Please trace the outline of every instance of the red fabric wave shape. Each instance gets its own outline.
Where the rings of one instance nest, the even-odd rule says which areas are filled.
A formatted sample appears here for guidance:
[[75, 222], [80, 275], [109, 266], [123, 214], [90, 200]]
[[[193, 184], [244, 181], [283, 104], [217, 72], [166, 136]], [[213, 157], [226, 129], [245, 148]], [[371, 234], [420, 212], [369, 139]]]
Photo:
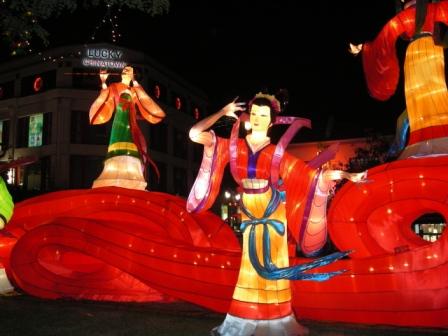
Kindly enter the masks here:
[[297, 294], [293, 296], [293, 305], [297, 310], [298, 316], [306, 318], [374, 324], [385, 324], [405, 326], [448, 327], [448, 230], [444, 232], [439, 240], [433, 243], [425, 241], [414, 233], [411, 226], [412, 222], [425, 213], [437, 212], [448, 219], [448, 179], [446, 175], [448, 156], [402, 160], [376, 167], [369, 171], [368, 179], [373, 182], [359, 186], [349, 182], [337, 193], [331, 204], [328, 220], [330, 236], [337, 247], [342, 250], [353, 249], [351, 260], [343, 260], [324, 268], [327, 270], [348, 269], [346, 273], [323, 283], [295, 282], [293, 288]]
[[[185, 211], [185, 201], [171, 195], [110, 187], [87, 190], [78, 190], [53, 193], [31, 199], [18, 204], [12, 220], [0, 237], [0, 260], [12, 282], [29, 294], [41, 297], [123, 301], [167, 301], [181, 299], [221, 312], [228, 311], [239, 268], [240, 249], [231, 229], [216, 216], [209, 213], [189, 214]], [[333, 241], [340, 250], [353, 249], [352, 259], [342, 260], [318, 270], [320, 272], [347, 269], [346, 273], [325, 282], [296, 281], [292, 283], [293, 293], [292, 306], [299, 318], [356, 323], [435, 327], [448, 328], [448, 232], [444, 233], [437, 242], [427, 243], [414, 234], [410, 226], [413, 220], [427, 212], [438, 212], [448, 219], [448, 180], [446, 176], [447, 156], [402, 160], [377, 167], [368, 172], [371, 183], [358, 185], [348, 182], [333, 199], [329, 214], [329, 232]], [[310, 260], [296, 258], [291, 260], [292, 265]]]
[[14, 216], [0, 239], [0, 259], [6, 267], [7, 274], [14, 284], [29, 294], [45, 298], [65, 298], [119, 301], [170, 301], [173, 297], [196, 303], [211, 309], [223, 312], [227, 310], [236, 280], [240, 259], [240, 246], [231, 229], [213, 213], [189, 214], [185, 209], [185, 200], [163, 193], [141, 191], [112, 187], [94, 189], [57, 192], [34, 198], [18, 204]]

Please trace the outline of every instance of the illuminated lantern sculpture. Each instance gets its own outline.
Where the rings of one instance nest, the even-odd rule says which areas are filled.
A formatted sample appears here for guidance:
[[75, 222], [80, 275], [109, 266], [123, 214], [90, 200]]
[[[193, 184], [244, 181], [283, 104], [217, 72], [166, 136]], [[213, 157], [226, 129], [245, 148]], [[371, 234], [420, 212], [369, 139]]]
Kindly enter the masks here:
[[[11, 195], [9, 193], [6, 187], [4, 180], [0, 177], [0, 230], [3, 229], [6, 224], [11, 218], [14, 206]], [[0, 261], [0, 293], [5, 293], [11, 291], [13, 288], [7, 277], [5, 269]]]
[[398, 83], [400, 69], [396, 53], [395, 46], [397, 39], [402, 38], [410, 40], [405, 57], [404, 72], [406, 107], [409, 120], [410, 137], [407, 147], [401, 155], [402, 158], [432, 154], [446, 154], [448, 146], [448, 95], [445, 77], [444, 48], [448, 42], [442, 35], [442, 24], [448, 24], [448, 1], [434, 1], [428, 5], [428, 1], [406, 1], [403, 10], [387, 23], [374, 41], [357, 45], [350, 45], [352, 53], [356, 54], [362, 51], [363, 65], [369, 91], [372, 96], [380, 100], [388, 100], [394, 93]]
[[121, 76], [122, 80], [118, 83], [106, 84], [108, 73], [101, 73], [102, 87], [100, 94], [91, 107], [89, 113], [90, 123], [95, 125], [107, 122], [115, 112], [107, 155], [102, 173], [93, 183], [93, 188], [108, 186], [114, 186], [144, 190], [147, 184], [144, 177], [144, 169], [150, 163], [158, 174], [157, 168], [148, 155], [147, 146], [143, 135], [137, 124], [137, 110], [146, 121], [153, 124], [158, 123], [166, 116], [163, 110], [148, 96], [144, 90], [134, 78], [133, 68], [128, 66], [123, 69]]
[[11, 218], [14, 206], [11, 195], [9, 193], [3, 178], [0, 177], [0, 230], [3, 229], [6, 224], [10, 219]]
[[[209, 208], [216, 198], [225, 166], [230, 162], [231, 173], [243, 191], [240, 201], [242, 212], [243, 249], [239, 274], [228, 313], [223, 324], [212, 331], [217, 335], [303, 335], [307, 330], [298, 324], [292, 311], [290, 280], [326, 280], [342, 272], [310, 273], [306, 271], [329, 264], [345, 256], [346, 252], [338, 252], [306, 263], [290, 266], [288, 252], [287, 233], [289, 229], [305, 254], [311, 255], [319, 251], [326, 239], [325, 219], [326, 199], [332, 180], [348, 177], [358, 181], [364, 174], [351, 176], [339, 171], [323, 171], [319, 167], [334, 155], [334, 148], [307, 164], [285, 153], [285, 148], [298, 129], [303, 126], [310, 127], [309, 120], [291, 117], [276, 116], [280, 111], [280, 103], [273, 95], [259, 93], [249, 103], [249, 117], [251, 132], [243, 139], [238, 139], [240, 122], [248, 119], [245, 114], [238, 118], [235, 112], [244, 110], [242, 103], [232, 102], [215, 114], [197, 123], [190, 131], [190, 139], [204, 145], [204, 155], [198, 176], [188, 198], [187, 211], [200, 212]], [[218, 137], [211, 131], [206, 131], [222, 116], [237, 118], [229, 140]], [[292, 124], [276, 146], [270, 144], [270, 139], [267, 135], [268, 129], [274, 124]]]
[[448, 166], [448, 99], [444, 71], [443, 47], [436, 45], [444, 39], [439, 39], [440, 25], [448, 23], [448, 1], [417, 1], [404, 2], [404, 8], [386, 24], [373, 42], [350, 46], [353, 53], [362, 52], [364, 70], [370, 94], [377, 99], [386, 100], [395, 92], [399, 77], [399, 66], [395, 48], [396, 39], [403, 37], [410, 40], [406, 52], [404, 68], [404, 86], [410, 133], [408, 144], [398, 160], [369, 169], [369, 178], [372, 182], [361, 187], [350, 183], [345, 184], [336, 194], [330, 206], [328, 217], [328, 230], [333, 243], [340, 249], [353, 249], [350, 260], [338, 261], [336, 266], [348, 269], [345, 279], [337, 278], [331, 283], [303, 284], [300, 288], [301, 297], [294, 301], [294, 305], [307, 318], [373, 324], [386, 324], [408, 326], [448, 327], [448, 280], [446, 276], [448, 264], [448, 235], [446, 230], [435, 243], [426, 241], [416, 234], [413, 223], [426, 215], [435, 213], [446, 220], [448, 216], [448, 179], [446, 174]]

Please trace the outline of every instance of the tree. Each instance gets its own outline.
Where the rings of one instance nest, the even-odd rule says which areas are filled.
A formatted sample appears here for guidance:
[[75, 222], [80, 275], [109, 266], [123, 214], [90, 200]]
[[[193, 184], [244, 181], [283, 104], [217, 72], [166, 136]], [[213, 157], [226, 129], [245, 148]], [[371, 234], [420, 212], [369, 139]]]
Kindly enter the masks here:
[[[73, 12], [78, 8], [80, 1], [72, 0], [0, 0], [0, 29], [3, 41], [7, 43], [14, 55], [17, 50], [28, 50], [30, 47], [30, 40], [35, 39], [39, 40], [46, 46], [48, 43], [49, 32], [41, 25], [41, 21], [54, 17], [56, 17], [65, 11]], [[152, 16], [164, 14], [169, 10], [169, 0], [93, 0], [91, 1], [85, 1], [81, 4], [84, 8], [95, 7], [104, 4], [108, 7], [115, 6], [119, 8], [126, 7], [143, 12]]]
[[368, 169], [378, 165], [382, 164], [391, 159], [388, 152], [389, 148], [391, 144], [390, 138], [381, 135], [377, 133], [370, 132], [366, 139], [366, 146], [356, 149], [354, 157], [350, 158], [345, 168], [345, 170], [352, 172], [361, 172]]
[[[341, 169], [353, 173], [362, 172], [374, 167], [393, 160], [397, 158], [392, 156], [391, 157], [390, 147], [393, 139], [389, 136], [384, 136], [378, 133], [368, 130], [366, 140], [366, 145], [355, 150], [355, 156], [351, 157], [346, 164], [340, 162], [331, 168], [336, 169]], [[327, 205], [329, 206], [334, 196], [342, 186], [349, 181], [346, 179], [342, 179], [336, 183], [330, 195]]]

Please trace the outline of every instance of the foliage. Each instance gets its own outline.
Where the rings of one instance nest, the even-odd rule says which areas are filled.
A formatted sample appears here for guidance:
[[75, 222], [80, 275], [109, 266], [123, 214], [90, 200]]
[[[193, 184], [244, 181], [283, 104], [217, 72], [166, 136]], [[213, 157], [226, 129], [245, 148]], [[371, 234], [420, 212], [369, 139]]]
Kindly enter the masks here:
[[[340, 162], [332, 166], [331, 169], [338, 169], [353, 173], [362, 172], [374, 167], [390, 161], [396, 158], [394, 158], [389, 156], [389, 148], [393, 139], [371, 131], [368, 132], [366, 139], [366, 145], [355, 150], [355, 155], [349, 159], [348, 163], [344, 164]], [[336, 182], [330, 193], [327, 205], [329, 207], [335, 195], [348, 181], [347, 179], [343, 179]]]
[[388, 150], [390, 146], [390, 139], [383, 136], [381, 134], [370, 132], [366, 139], [366, 147], [361, 147], [356, 149], [354, 157], [350, 158], [345, 168], [347, 171], [354, 172], [361, 172], [368, 169], [386, 162], [389, 159], [388, 154]]
[[82, 4], [75, 0], [0, 0], [0, 30], [2, 33], [2, 38], [9, 46], [12, 51], [29, 49], [31, 38], [38, 38], [44, 45], [48, 45], [48, 40], [49, 32], [39, 23], [43, 20], [59, 16], [63, 11], [73, 12], [80, 6], [87, 8], [94, 6], [105, 5], [108, 7], [114, 6], [118, 8], [125, 7], [143, 12], [152, 16], [163, 14], [169, 10], [169, 0], [129, 0], [125, 1], [117, 0], [100, 0], [86, 1]]
[[[110, 6], [118, 6], [116, 7], [126, 6], [131, 9], [134, 9], [153, 16], [163, 14], [167, 12], [169, 8], [169, 0], [125, 0], [127, 1], [119, 0], [109, 0], [105, 2]], [[86, 2], [96, 6], [104, 2], [101, 0], [95, 0]]]

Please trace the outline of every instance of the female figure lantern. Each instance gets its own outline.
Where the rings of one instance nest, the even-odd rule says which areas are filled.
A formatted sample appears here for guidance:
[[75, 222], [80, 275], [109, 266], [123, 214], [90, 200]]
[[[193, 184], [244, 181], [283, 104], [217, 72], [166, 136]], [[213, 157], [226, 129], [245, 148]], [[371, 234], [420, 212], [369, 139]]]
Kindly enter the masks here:
[[91, 106], [89, 114], [91, 124], [101, 124], [107, 122], [115, 112], [107, 155], [103, 171], [93, 184], [93, 188], [107, 186], [114, 186], [144, 190], [147, 184], [144, 177], [144, 170], [147, 164], [151, 164], [158, 174], [157, 168], [149, 157], [145, 140], [142, 133], [137, 124], [137, 110], [147, 122], [154, 124], [160, 122], [165, 116], [163, 110], [148, 96], [144, 90], [134, 78], [133, 67], [127, 66], [122, 70], [121, 81], [107, 86], [106, 81], [108, 74], [100, 73], [102, 84], [102, 89], [99, 96]]
[[350, 45], [350, 52], [354, 54], [362, 53], [363, 66], [369, 93], [375, 98], [381, 100], [388, 100], [395, 92], [399, 81], [400, 69], [399, 62], [396, 52], [396, 41], [400, 38], [409, 40], [404, 61], [404, 84], [407, 113], [410, 133], [407, 146], [400, 156], [401, 159], [416, 156], [447, 154], [448, 136], [448, 94], [445, 75], [444, 50], [448, 45], [448, 37], [445, 32], [448, 24], [448, 1], [411, 0], [413, 1], [403, 1], [404, 6], [382, 29], [378, 35], [373, 41], [362, 44]]
[[[280, 103], [274, 96], [258, 93], [249, 104], [249, 120], [252, 131], [243, 139], [238, 139], [239, 122], [247, 120], [247, 115], [243, 114], [238, 118], [235, 112], [244, 110], [243, 103], [230, 103], [220, 111], [196, 124], [190, 131], [190, 139], [204, 145], [203, 161], [197, 178], [188, 198], [187, 210], [191, 212], [200, 212], [210, 207], [217, 195], [225, 166], [229, 161], [233, 177], [243, 190], [240, 202], [243, 214], [242, 218], [243, 246], [240, 270], [229, 311], [223, 324], [212, 331], [216, 335], [299, 335], [306, 334], [306, 329], [298, 324], [291, 309], [291, 297], [290, 280], [325, 280], [342, 272], [324, 273], [303, 273], [310, 269], [327, 264], [347, 254], [341, 251], [306, 264], [290, 267], [289, 263], [286, 231], [288, 226], [303, 251], [316, 252], [326, 240], [311, 242], [307, 220], [316, 209], [313, 205], [319, 203], [320, 208], [325, 208], [327, 192], [332, 179], [338, 179], [342, 175], [332, 171], [321, 172], [322, 158], [315, 160], [308, 165], [283, 151], [298, 129], [303, 126], [311, 126], [308, 120], [291, 117], [276, 117], [280, 110]], [[211, 131], [205, 131], [224, 115], [237, 118], [230, 139], [219, 138]], [[267, 134], [269, 127], [279, 123], [292, 124], [276, 146], [270, 144], [270, 139]], [[325, 218], [325, 211], [319, 214], [319, 219]], [[314, 237], [321, 237], [320, 232], [316, 231]], [[324, 197], [318, 202], [314, 202], [316, 197]]]

